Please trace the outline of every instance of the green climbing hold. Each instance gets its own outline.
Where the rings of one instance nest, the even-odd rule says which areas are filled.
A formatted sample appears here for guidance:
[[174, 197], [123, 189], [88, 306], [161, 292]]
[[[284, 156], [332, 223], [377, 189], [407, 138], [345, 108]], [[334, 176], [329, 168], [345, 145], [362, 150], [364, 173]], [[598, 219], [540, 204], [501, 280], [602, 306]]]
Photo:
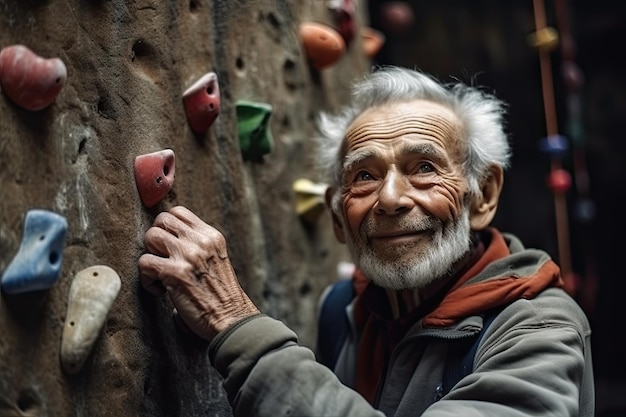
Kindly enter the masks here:
[[237, 120], [240, 145], [244, 160], [256, 162], [262, 162], [262, 157], [272, 151], [273, 147], [273, 139], [269, 127], [269, 119], [273, 108], [269, 104], [244, 101], [236, 101]]

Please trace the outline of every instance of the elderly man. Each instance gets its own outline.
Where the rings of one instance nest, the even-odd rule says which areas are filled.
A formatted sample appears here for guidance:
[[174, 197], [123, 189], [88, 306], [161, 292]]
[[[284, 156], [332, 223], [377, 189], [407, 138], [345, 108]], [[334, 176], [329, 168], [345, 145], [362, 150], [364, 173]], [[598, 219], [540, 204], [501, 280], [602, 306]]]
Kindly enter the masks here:
[[[182, 318], [195, 333], [210, 341], [210, 359], [222, 376], [235, 416], [459, 416], [474, 415], [513, 416], [594, 416], [594, 394], [589, 325], [584, 313], [563, 290], [558, 267], [544, 251], [524, 248], [518, 239], [489, 226], [494, 218], [510, 153], [503, 125], [504, 104], [491, 95], [465, 84], [444, 85], [419, 71], [390, 67], [376, 70], [355, 85], [352, 105], [336, 116], [322, 117], [319, 162], [326, 168], [330, 185], [327, 197], [337, 238], [348, 246], [356, 267], [355, 296], [340, 314], [346, 314], [350, 328], [338, 356], [330, 367], [320, 364], [311, 350], [298, 344], [296, 335], [282, 323], [260, 313], [239, 285], [227, 254], [224, 236], [182, 206], [158, 215], [145, 237], [148, 252], [139, 259], [139, 267], [147, 289], [154, 279], [163, 283]], [[443, 387], [449, 368], [459, 365], [459, 351], [480, 335], [470, 364], [451, 388]]]

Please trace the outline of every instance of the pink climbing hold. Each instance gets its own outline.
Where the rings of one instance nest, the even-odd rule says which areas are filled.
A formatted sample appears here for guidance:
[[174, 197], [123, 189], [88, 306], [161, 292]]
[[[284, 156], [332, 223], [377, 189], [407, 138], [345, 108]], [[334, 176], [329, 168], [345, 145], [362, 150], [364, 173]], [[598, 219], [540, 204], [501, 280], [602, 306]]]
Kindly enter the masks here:
[[1, 49], [0, 54], [0, 85], [5, 94], [16, 104], [25, 109], [32, 111], [36, 111], [46, 108], [54, 101], [65, 83], [67, 76], [67, 68], [60, 58], [44, 58], [36, 54], [24, 45], [14, 45]]
[[183, 93], [183, 101], [187, 116], [188, 121], [192, 129], [197, 133], [205, 133], [213, 123], [219, 114], [220, 110], [220, 93], [217, 75], [212, 72], [206, 74], [199, 79]]
[[148, 208], [152, 207], [162, 200], [172, 188], [175, 176], [175, 154], [170, 148], [152, 153], [138, 156], [135, 159], [135, 176], [136, 184], [142, 203]]
[[351, 44], [355, 34], [355, 20], [356, 6], [354, 0], [336, 0], [331, 3], [330, 9], [333, 9], [336, 17], [337, 30], [342, 37], [346, 45], [346, 47]]

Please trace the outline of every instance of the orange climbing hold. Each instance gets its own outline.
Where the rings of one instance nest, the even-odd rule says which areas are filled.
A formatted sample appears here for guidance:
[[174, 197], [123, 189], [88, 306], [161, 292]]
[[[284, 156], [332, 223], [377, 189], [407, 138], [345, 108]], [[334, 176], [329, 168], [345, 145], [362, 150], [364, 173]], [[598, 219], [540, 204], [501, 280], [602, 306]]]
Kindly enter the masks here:
[[300, 25], [299, 32], [300, 39], [306, 55], [309, 60], [314, 67], [319, 70], [332, 66], [344, 55], [346, 48], [345, 42], [340, 34], [333, 28], [325, 24], [310, 22], [305, 22]]

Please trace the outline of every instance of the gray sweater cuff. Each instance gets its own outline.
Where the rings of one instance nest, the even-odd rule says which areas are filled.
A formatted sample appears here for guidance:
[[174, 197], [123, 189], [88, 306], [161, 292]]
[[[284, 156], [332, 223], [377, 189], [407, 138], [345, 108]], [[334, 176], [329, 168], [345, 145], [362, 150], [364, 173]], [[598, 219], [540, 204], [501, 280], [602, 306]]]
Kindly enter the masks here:
[[231, 402], [260, 358], [266, 354], [285, 345], [297, 343], [297, 335], [280, 321], [274, 319], [262, 314], [258, 314], [243, 319], [233, 324], [228, 328], [218, 334], [211, 343], [209, 349], [209, 356], [211, 363], [224, 378], [224, 386]]

